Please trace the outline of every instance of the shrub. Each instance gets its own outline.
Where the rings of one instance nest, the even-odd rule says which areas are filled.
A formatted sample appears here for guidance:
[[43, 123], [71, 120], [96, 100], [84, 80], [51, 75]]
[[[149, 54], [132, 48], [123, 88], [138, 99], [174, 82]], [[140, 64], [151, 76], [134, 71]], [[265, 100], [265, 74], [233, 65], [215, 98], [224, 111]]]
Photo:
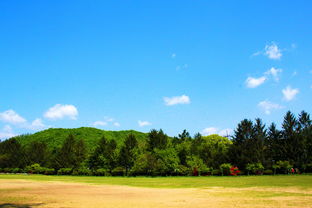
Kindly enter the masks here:
[[70, 168], [62, 168], [58, 170], [57, 173], [59, 175], [71, 175], [72, 171], [72, 169]]
[[10, 171], [13, 173], [20, 173], [21, 171], [21, 169], [19, 168], [14, 168]]
[[55, 173], [55, 169], [53, 168], [44, 168], [44, 170], [43, 174], [46, 175], [54, 175]]
[[211, 175], [221, 175], [221, 171], [218, 169], [213, 169], [211, 173]]
[[263, 172], [264, 175], [272, 175], [273, 173], [273, 171], [269, 169], [265, 170]]
[[177, 175], [180, 176], [186, 176], [190, 174], [190, 172], [189, 168], [183, 165], [179, 165], [176, 171], [177, 171]]
[[250, 172], [251, 173], [254, 174], [259, 175], [263, 174], [264, 167], [263, 166], [261, 163], [248, 163], [246, 167], [247, 172], [248, 170], [248, 176]]
[[241, 171], [237, 168], [239, 167], [233, 166], [230, 168], [230, 175], [235, 176], [237, 176], [240, 172]]
[[45, 168], [40, 166], [40, 164], [36, 163], [29, 166], [26, 166], [25, 168], [25, 172], [32, 174], [32, 173], [37, 174], [41, 174], [39, 173], [43, 174], [45, 170]]
[[312, 173], [312, 163], [308, 163], [310, 164], [304, 164], [303, 167], [304, 172], [308, 173]]
[[11, 172], [11, 168], [3, 168], [3, 172], [6, 173], [10, 173]]
[[112, 170], [112, 175], [115, 176], [124, 176], [125, 174], [125, 169], [122, 167], [117, 167]]
[[92, 175], [92, 171], [86, 168], [81, 168], [73, 170], [72, 175], [88, 175], [86, 176], [91, 175]]
[[231, 171], [230, 173], [230, 170], [232, 166], [230, 163], [224, 163], [220, 165], [220, 169], [222, 176], [225, 175], [230, 175]]
[[292, 167], [292, 166], [289, 161], [278, 161], [275, 165], [271, 166], [274, 168], [274, 175], [277, 169], [279, 173], [283, 173], [288, 174], [290, 170]]
[[204, 167], [206, 168], [202, 168], [200, 175], [205, 176], [207, 176], [212, 174], [212, 168], [210, 168]]
[[94, 175], [99, 176], [110, 176], [111, 175], [108, 170], [104, 169], [105, 168], [101, 168], [96, 170], [93, 172]]

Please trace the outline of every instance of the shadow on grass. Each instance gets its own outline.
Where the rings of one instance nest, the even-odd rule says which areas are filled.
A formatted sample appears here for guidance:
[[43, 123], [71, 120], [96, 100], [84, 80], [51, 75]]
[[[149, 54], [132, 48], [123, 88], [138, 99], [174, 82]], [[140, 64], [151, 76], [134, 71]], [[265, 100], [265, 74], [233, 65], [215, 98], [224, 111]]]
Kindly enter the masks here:
[[0, 204], [0, 208], [31, 208], [42, 205], [43, 203], [26, 204], [18, 204], [7, 203], [3, 204]]

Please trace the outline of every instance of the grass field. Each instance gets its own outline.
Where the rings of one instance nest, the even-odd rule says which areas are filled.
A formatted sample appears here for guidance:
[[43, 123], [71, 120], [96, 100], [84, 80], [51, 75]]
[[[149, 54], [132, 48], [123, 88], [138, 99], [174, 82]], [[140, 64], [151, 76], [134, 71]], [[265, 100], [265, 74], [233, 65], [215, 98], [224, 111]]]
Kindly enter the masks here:
[[145, 177], [111, 177], [77, 176], [55, 176], [33, 175], [0, 175], [0, 208], [9, 207], [123, 207], [234, 207], [312, 207], [312, 175], [289, 175], [267, 176], [212, 177], [157, 177], [153, 178]]

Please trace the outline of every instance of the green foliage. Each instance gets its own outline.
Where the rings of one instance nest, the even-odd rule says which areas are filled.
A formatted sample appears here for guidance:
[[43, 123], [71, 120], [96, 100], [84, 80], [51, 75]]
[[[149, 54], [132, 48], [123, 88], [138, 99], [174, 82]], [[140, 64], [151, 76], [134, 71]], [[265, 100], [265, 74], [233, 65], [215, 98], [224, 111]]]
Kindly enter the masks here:
[[147, 153], [140, 154], [136, 160], [134, 164], [134, 165], [130, 171], [131, 175], [140, 175], [155, 176], [157, 172], [158, 167], [158, 163], [157, 160], [154, 155], [153, 155], [149, 152], [145, 152]]
[[118, 161], [119, 159], [119, 164], [125, 169], [126, 173], [126, 175], [128, 175], [128, 171], [133, 167], [136, 155], [137, 155], [137, 151], [138, 144], [136, 138], [133, 134], [130, 134], [126, 139], [123, 146], [121, 148], [119, 152]]
[[289, 161], [277, 161], [276, 165], [273, 165], [273, 168], [278, 170], [281, 173], [286, 173], [286, 174], [290, 172], [290, 170], [293, 166], [291, 165]]
[[266, 169], [268, 170], [264, 170], [263, 173], [265, 175], [273, 175], [273, 171], [270, 169]]
[[116, 148], [117, 146], [115, 140], [109, 140], [109, 141], [104, 137], [102, 137], [97, 146], [95, 150], [90, 157], [88, 162], [91, 169], [98, 169], [102, 168], [106, 169], [110, 171], [115, 167], [117, 158]]
[[207, 167], [204, 163], [202, 159], [196, 156], [192, 156], [187, 158], [187, 164], [190, 169], [191, 170], [193, 175], [195, 176], [200, 175], [207, 172], [208, 171]]
[[161, 149], [165, 149], [167, 147], [168, 143], [168, 137], [161, 129], [158, 131], [154, 129], [153, 130], [152, 129], [148, 135], [148, 139], [147, 141], [149, 150], [153, 151], [154, 148]]
[[157, 165], [155, 166], [158, 168], [155, 168], [153, 175], [163, 175], [161, 176], [170, 175], [176, 175], [178, 170], [179, 160], [178, 156], [174, 148], [168, 148], [166, 149], [154, 149], [154, 157], [155, 155]]
[[[36, 163], [29, 166], [26, 166], [24, 170], [26, 173], [37, 174], [53, 175], [55, 172], [56, 171], [52, 168], [41, 167], [40, 164]], [[20, 172], [22, 172], [21, 168], [19, 171]]]
[[52, 150], [61, 148], [64, 142], [70, 134], [74, 136], [77, 140], [83, 139], [85, 143], [87, 153], [90, 153], [94, 151], [99, 141], [103, 136], [107, 139], [116, 141], [117, 145], [121, 145], [125, 140], [128, 136], [130, 134], [134, 135], [138, 141], [138, 143], [146, 142], [147, 134], [143, 133], [132, 130], [120, 131], [107, 131], [99, 129], [88, 127], [82, 127], [80, 128], [71, 129], [57, 128], [53, 128], [42, 131], [32, 134], [23, 135], [15, 137], [15, 138], [22, 146], [26, 146], [33, 142], [40, 142], [46, 144], [49, 151], [54, 151]]
[[58, 170], [57, 173], [59, 175], [71, 175], [72, 173], [72, 168], [62, 168]]
[[240, 174], [248, 173], [261, 175], [263, 171], [272, 169], [276, 173], [288, 173], [292, 166], [296, 172], [312, 172], [312, 122], [309, 115], [303, 111], [297, 117], [290, 112], [285, 115], [281, 130], [277, 129], [275, 124], [271, 124], [267, 129], [260, 119], [253, 121], [245, 119], [239, 123], [231, 139], [217, 135], [202, 136], [198, 133], [193, 137], [185, 130], [176, 137], [172, 138], [167, 136], [162, 130], [151, 130], [148, 134], [132, 131], [105, 131], [93, 128], [63, 129], [50, 129], [29, 135], [23, 135], [0, 142], [0, 171], [16, 173], [25, 171], [30, 173], [51, 174], [98, 175], [143, 175], [152, 176], [197, 175], [228, 175], [232, 164], [234, 169], [241, 170]]
[[81, 168], [73, 170], [72, 175], [84, 175], [88, 176], [93, 175], [92, 171], [90, 169], [84, 168]]
[[111, 173], [107, 170], [103, 168], [99, 168], [101, 169], [94, 170], [93, 173], [95, 176], [111, 176]]
[[232, 166], [230, 163], [224, 163], [220, 165], [220, 171], [223, 177], [224, 174], [225, 175], [230, 175], [230, 170]]
[[248, 170], [248, 176], [249, 174], [250, 173], [258, 175], [262, 174], [264, 169], [263, 165], [260, 163], [248, 163], [246, 167], [247, 172]]
[[121, 167], [117, 167], [113, 169], [111, 174], [113, 175], [111, 176], [124, 176], [126, 172], [125, 168]]
[[228, 161], [228, 153], [229, 149], [232, 144], [232, 141], [225, 137], [224, 137], [214, 134], [215, 135], [211, 135], [203, 137], [202, 138], [201, 144], [199, 147], [199, 155], [200, 157], [208, 167], [219, 168], [220, 164], [225, 163]]

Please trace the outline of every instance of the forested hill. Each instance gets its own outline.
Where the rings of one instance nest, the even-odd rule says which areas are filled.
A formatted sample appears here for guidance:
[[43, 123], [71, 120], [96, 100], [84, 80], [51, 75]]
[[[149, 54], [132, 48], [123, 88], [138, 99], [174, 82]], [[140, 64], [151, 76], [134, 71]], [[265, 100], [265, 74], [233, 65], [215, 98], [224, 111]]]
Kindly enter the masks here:
[[79, 128], [68, 129], [62, 128], [52, 128], [45, 130], [33, 134], [21, 135], [14, 138], [23, 145], [27, 145], [33, 141], [42, 142], [47, 145], [48, 149], [52, 150], [55, 148], [60, 148], [64, 142], [67, 137], [71, 134], [77, 139], [83, 139], [85, 143], [88, 150], [93, 151], [98, 143], [101, 137], [105, 136], [104, 137], [109, 140], [115, 140], [118, 145], [122, 143], [129, 134], [133, 134], [137, 139], [139, 143], [141, 143], [146, 140], [148, 134], [132, 130], [116, 131], [108, 131], [95, 128], [87, 127], [83, 127]]

